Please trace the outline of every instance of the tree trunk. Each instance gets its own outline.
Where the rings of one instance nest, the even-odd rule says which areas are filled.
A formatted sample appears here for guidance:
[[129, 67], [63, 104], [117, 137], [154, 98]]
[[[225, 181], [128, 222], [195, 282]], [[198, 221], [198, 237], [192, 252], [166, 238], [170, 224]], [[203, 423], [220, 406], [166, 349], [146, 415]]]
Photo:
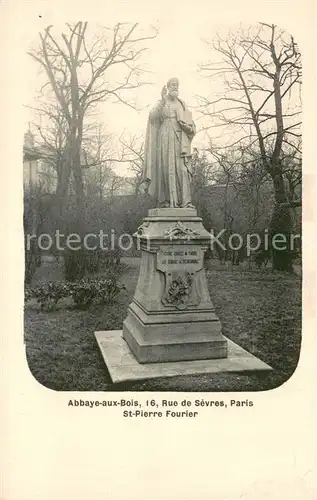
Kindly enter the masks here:
[[[24, 248], [25, 266], [24, 281], [26, 285], [30, 285], [36, 270], [37, 264], [41, 257], [41, 253], [38, 247], [39, 228], [38, 215], [38, 207], [37, 198], [34, 187], [30, 185], [30, 189], [28, 195], [28, 203], [24, 205], [24, 214], [23, 218], [24, 232]], [[28, 244], [28, 236], [36, 236], [36, 239], [30, 237], [29, 244], [29, 248], [27, 248]]]
[[[270, 244], [271, 248], [273, 269], [280, 271], [292, 272], [293, 269], [292, 264], [291, 240], [292, 224], [292, 219], [290, 209], [287, 205], [284, 205], [287, 200], [285, 185], [282, 173], [279, 168], [273, 170], [272, 178], [274, 187], [275, 200], [275, 204], [270, 225]], [[277, 243], [278, 240], [281, 243]]]
[[66, 218], [68, 209], [69, 193], [69, 185], [71, 172], [70, 151], [70, 145], [68, 141], [62, 155], [59, 166], [57, 174], [57, 183], [55, 195], [55, 201], [53, 209], [53, 218], [55, 226], [55, 231], [58, 230], [61, 234], [65, 234], [67, 227]]
[[74, 217], [68, 222], [67, 233], [74, 233], [80, 237], [81, 241], [80, 249], [76, 250], [69, 248], [66, 250], [64, 258], [65, 270], [65, 276], [66, 280], [71, 281], [82, 278], [85, 274], [87, 263], [87, 252], [83, 246], [82, 242], [85, 235], [86, 229], [85, 204], [85, 199], [84, 186], [82, 177], [81, 154], [81, 136], [80, 132], [76, 137], [76, 128], [74, 127], [72, 131], [72, 138], [70, 148], [71, 153], [70, 158], [71, 171], [74, 179], [76, 204], [76, 209]]

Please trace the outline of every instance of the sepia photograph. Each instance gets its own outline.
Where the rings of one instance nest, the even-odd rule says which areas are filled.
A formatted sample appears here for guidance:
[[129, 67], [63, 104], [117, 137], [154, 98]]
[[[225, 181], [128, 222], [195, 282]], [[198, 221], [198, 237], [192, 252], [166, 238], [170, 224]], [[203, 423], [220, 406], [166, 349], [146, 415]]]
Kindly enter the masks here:
[[25, 49], [27, 56], [26, 83], [30, 98], [24, 105], [23, 183], [24, 275], [24, 339], [28, 367], [33, 377], [44, 387], [56, 391], [241, 392], [268, 391], [284, 384], [296, 370], [301, 350], [302, 326], [302, 50], [293, 34], [273, 22], [235, 23], [205, 23], [193, 29], [182, 23], [129, 23], [123, 18], [112, 25], [87, 21], [42, 26]]

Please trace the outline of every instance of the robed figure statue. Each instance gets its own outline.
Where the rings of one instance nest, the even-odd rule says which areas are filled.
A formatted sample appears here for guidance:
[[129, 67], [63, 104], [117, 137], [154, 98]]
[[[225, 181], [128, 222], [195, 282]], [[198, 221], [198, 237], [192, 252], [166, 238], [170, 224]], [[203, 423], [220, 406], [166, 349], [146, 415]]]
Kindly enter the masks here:
[[193, 208], [191, 193], [191, 143], [196, 131], [191, 114], [183, 100], [178, 97], [179, 80], [173, 77], [162, 90], [161, 99], [149, 115], [145, 142], [143, 179], [148, 185], [148, 193], [154, 197], [159, 207], [178, 207]]

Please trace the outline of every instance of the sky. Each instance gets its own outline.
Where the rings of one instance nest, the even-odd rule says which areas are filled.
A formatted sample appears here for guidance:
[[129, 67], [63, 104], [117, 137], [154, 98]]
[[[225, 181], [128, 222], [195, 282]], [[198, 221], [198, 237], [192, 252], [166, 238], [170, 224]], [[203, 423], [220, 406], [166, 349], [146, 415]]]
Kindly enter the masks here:
[[[140, 61], [141, 65], [150, 73], [143, 77], [147, 80], [151, 80], [154, 84], [143, 86], [135, 91], [131, 91], [130, 97], [136, 100], [140, 111], [136, 111], [120, 103], [114, 103], [108, 102], [100, 105], [98, 120], [103, 123], [107, 132], [120, 136], [142, 136], [145, 132], [148, 114], [151, 107], [159, 100], [162, 87], [170, 77], [178, 77], [180, 81], [180, 97], [185, 100], [189, 107], [197, 105], [196, 95], [200, 95], [214, 99], [217, 93], [222, 90], [218, 83], [212, 83], [207, 79], [203, 79], [201, 74], [197, 70], [200, 65], [218, 57], [202, 39], [211, 40], [219, 31], [224, 34], [239, 25], [204, 22], [188, 25], [182, 17], [168, 16], [155, 23], [159, 30], [157, 38], [146, 42], [149, 48]], [[39, 89], [44, 81], [44, 75], [39, 74], [39, 65], [29, 56], [27, 66], [27, 84], [28, 92], [25, 104], [31, 106], [36, 106], [34, 89]], [[198, 131], [204, 124], [194, 107], [193, 116], [197, 126], [198, 132], [193, 142], [193, 146], [199, 147], [206, 143], [206, 134]], [[117, 163], [115, 168], [118, 175], [130, 175], [127, 164]], [[34, 112], [25, 107], [25, 128], [28, 129], [28, 123], [34, 121]], [[139, 25], [146, 33], [150, 31], [149, 24]], [[89, 27], [91, 34], [96, 30], [96, 26], [92, 23]], [[219, 135], [219, 130], [209, 132], [211, 137]], [[55, 30], [58, 35], [64, 27], [58, 25]], [[30, 46], [37, 45], [38, 37], [31, 41]]]

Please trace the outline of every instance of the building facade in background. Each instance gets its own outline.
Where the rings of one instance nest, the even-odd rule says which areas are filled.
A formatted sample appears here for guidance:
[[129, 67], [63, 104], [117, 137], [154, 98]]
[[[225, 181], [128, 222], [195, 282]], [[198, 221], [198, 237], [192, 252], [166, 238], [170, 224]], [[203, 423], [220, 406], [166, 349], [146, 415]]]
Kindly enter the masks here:
[[[49, 154], [43, 146], [36, 146], [34, 136], [29, 130], [24, 134], [23, 159], [23, 177], [24, 189], [29, 190], [33, 187], [39, 187], [45, 193], [52, 194], [56, 192], [57, 182], [57, 175], [51, 163], [47, 159]], [[86, 191], [94, 192], [102, 198], [106, 198], [114, 196], [129, 196], [133, 194], [134, 190], [133, 178], [116, 175], [112, 169], [106, 168], [102, 165], [90, 165], [89, 159], [83, 150], [81, 156], [83, 180]], [[70, 191], [74, 190], [73, 189], [71, 180]]]

